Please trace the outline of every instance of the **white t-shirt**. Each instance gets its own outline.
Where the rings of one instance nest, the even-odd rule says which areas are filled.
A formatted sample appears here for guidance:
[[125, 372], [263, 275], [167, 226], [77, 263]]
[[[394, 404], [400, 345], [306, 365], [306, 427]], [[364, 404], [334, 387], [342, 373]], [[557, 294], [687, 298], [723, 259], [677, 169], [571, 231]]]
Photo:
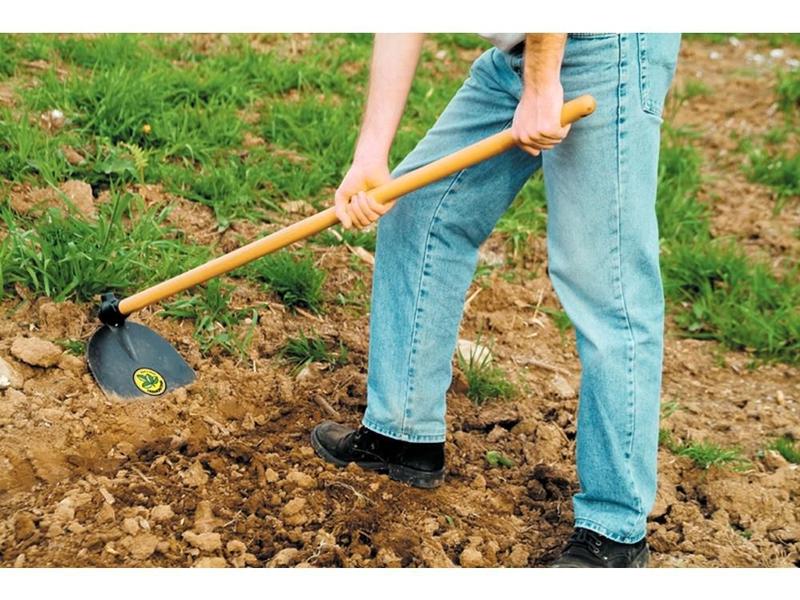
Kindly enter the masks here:
[[499, 49], [505, 52], [509, 51], [525, 39], [525, 33], [479, 33], [480, 36], [486, 39]]

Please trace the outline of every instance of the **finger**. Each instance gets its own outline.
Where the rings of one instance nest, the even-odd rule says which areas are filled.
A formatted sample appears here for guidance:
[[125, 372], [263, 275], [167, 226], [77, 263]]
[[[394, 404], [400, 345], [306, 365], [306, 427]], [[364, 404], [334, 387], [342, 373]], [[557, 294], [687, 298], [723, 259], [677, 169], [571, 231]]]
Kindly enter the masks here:
[[525, 152], [535, 157], [539, 156], [540, 152], [541, 152], [539, 149], [532, 146], [520, 145], [519, 148], [523, 150]]
[[350, 208], [350, 213], [357, 227], [362, 228], [369, 224], [369, 220], [364, 214], [360, 205], [358, 201], [358, 194], [351, 199]]
[[359, 206], [361, 207], [363, 214], [365, 214], [371, 223], [375, 222], [380, 217], [381, 213], [375, 211], [371, 204], [369, 196], [365, 193], [361, 193], [358, 197]]
[[347, 200], [343, 193], [337, 190], [335, 194], [335, 213], [340, 222], [345, 229], [350, 229], [352, 226], [352, 221], [347, 211]]
[[366, 197], [369, 206], [372, 210], [374, 212], [381, 216], [388, 212], [394, 204], [395, 201], [390, 202], [385, 204], [381, 204], [368, 195]]

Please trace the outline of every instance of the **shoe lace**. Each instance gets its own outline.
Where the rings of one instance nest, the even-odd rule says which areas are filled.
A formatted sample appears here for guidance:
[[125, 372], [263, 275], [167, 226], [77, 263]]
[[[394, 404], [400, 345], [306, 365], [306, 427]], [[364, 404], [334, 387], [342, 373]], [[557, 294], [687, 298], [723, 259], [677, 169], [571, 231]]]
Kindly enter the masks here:
[[567, 551], [575, 549], [585, 550], [598, 557], [603, 543], [603, 538], [597, 533], [587, 529], [579, 528], [574, 531], [569, 540], [567, 546]]

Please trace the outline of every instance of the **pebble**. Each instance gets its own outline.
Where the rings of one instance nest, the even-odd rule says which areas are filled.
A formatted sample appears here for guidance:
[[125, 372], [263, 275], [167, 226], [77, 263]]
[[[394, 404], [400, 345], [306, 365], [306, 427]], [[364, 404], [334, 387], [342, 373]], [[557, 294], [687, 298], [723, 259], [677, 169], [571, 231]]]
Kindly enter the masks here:
[[271, 567], [285, 567], [290, 565], [299, 552], [296, 548], [289, 547], [291, 548], [286, 548], [280, 551], [269, 561], [268, 566]]
[[292, 470], [287, 474], [286, 479], [287, 481], [295, 484], [299, 487], [304, 489], [308, 489], [316, 487], [316, 481], [310, 476], [300, 471]]
[[156, 522], [161, 522], [170, 520], [174, 517], [174, 513], [170, 505], [162, 504], [163, 505], [158, 505], [152, 508], [150, 514], [152, 520]]
[[140, 560], [144, 560], [150, 557], [156, 550], [159, 543], [159, 539], [155, 535], [146, 533], [130, 538], [129, 549], [134, 559]]
[[62, 353], [62, 349], [52, 342], [36, 337], [27, 337], [29, 338], [17, 337], [12, 344], [11, 349], [12, 355], [25, 363], [33, 366], [46, 367], [51, 367], [58, 363]]
[[491, 362], [492, 358], [492, 352], [486, 347], [469, 340], [463, 339], [459, 339], [457, 343], [457, 352], [463, 360], [469, 364], [471, 361], [473, 365], [478, 365]]
[[195, 461], [182, 475], [183, 479], [186, 484], [193, 487], [203, 487], [208, 482], [209, 476], [199, 461]]
[[18, 555], [14, 562], [14, 568], [23, 568], [25, 564], [26, 559], [26, 555], [24, 553], [20, 553], [22, 554]]
[[721, 59], [722, 55], [717, 51], [711, 51], [709, 54], [709, 59], [712, 60], [716, 60], [714, 61]]
[[569, 399], [575, 397], [576, 393], [573, 387], [568, 383], [564, 377], [559, 374], [555, 374], [552, 378], [550, 383], [551, 387], [558, 397], [564, 399]]
[[2, 358], [0, 358], [0, 390], [11, 388], [20, 389], [24, 382], [23, 376], [16, 371], [9, 363]]
[[104, 502], [100, 509], [98, 510], [96, 518], [98, 522], [103, 523], [112, 522], [115, 518], [115, 511], [113, 507], [108, 503]]
[[197, 560], [193, 565], [194, 568], [227, 568], [227, 563], [225, 559], [221, 557], [204, 557]]
[[769, 54], [771, 58], [775, 59], [779, 59], [783, 57], [785, 55], [785, 51], [783, 49], [779, 48], [775, 48], [775, 49], [770, 50]]
[[192, 531], [185, 531], [182, 535], [184, 540], [194, 547], [202, 551], [209, 552], [219, 550], [222, 546], [221, 538], [219, 533], [213, 533], [209, 532], [200, 534], [195, 533]]
[[236, 554], [242, 554], [246, 553], [246, 545], [242, 542], [238, 540], [231, 540], [226, 544], [226, 549], [229, 553]]
[[274, 483], [279, 480], [279, 476], [277, 472], [271, 468], [267, 468], [264, 473], [265, 479], [268, 483]]
[[479, 551], [472, 547], [468, 547], [462, 551], [459, 558], [459, 562], [462, 567], [471, 568], [484, 566], [484, 557]]
[[301, 512], [305, 508], [307, 501], [303, 498], [294, 498], [287, 503], [283, 508], [282, 513], [284, 517], [290, 517], [295, 515]]
[[68, 497], [61, 500], [58, 504], [54, 512], [53, 518], [55, 522], [62, 523], [66, 523], [74, 519], [75, 511], [75, 503], [73, 498]]
[[495, 425], [493, 429], [489, 433], [486, 438], [488, 443], [495, 443], [497, 442], [508, 434], [508, 431], [499, 425]]
[[137, 518], [129, 517], [124, 519], [121, 527], [123, 531], [131, 535], [136, 535], [139, 531], [139, 524]]

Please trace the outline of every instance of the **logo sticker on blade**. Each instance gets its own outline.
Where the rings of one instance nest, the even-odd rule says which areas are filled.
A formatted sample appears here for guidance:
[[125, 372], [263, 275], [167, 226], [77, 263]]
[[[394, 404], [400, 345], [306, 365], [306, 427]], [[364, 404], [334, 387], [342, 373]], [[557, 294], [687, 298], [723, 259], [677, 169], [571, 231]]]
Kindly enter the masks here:
[[145, 368], [138, 368], [133, 374], [133, 382], [138, 389], [148, 395], [157, 396], [163, 394], [166, 389], [166, 382], [162, 375], [153, 369]]

